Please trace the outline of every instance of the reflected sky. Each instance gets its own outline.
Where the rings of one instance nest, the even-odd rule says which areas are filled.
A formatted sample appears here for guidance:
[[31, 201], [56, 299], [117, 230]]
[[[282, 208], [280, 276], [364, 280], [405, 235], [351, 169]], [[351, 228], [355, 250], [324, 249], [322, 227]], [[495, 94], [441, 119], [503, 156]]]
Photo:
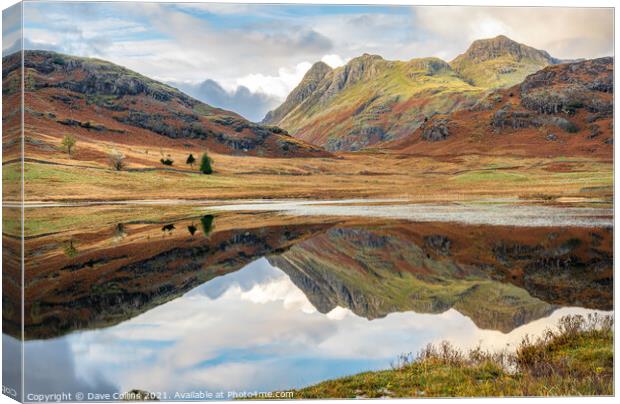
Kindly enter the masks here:
[[78, 332], [56, 339], [26, 342], [26, 387], [28, 392], [51, 392], [60, 391], [123, 392], [138, 388], [153, 392], [226, 391], [266, 391], [305, 386], [327, 379], [373, 369], [388, 368], [399, 354], [418, 351], [428, 343], [447, 340], [461, 347], [472, 347], [480, 344], [484, 347], [498, 349], [514, 347], [525, 334], [538, 334], [566, 314], [587, 314], [595, 311], [581, 308], [561, 308], [551, 315], [515, 329], [507, 334], [491, 330], [481, 330], [467, 317], [452, 309], [440, 314], [395, 313], [372, 321], [355, 315], [350, 310], [338, 307], [326, 314], [319, 313], [285, 273], [262, 258], [238, 271], [207, 282], [181, 297], [113, 327], [97, 330]]

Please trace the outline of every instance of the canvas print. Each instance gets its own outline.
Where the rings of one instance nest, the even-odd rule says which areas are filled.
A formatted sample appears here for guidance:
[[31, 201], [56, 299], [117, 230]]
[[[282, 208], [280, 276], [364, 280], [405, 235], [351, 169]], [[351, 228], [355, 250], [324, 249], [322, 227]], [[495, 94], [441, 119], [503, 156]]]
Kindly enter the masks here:
[[614, 395], [613, 286], [614, 9], [610, 8], [365, 5], [23, 1], [3, 10], [2, 101], [2, 148], [3, 166], [2, 297], [3, 395], [22, 402], [74, 401], [389, 398]]

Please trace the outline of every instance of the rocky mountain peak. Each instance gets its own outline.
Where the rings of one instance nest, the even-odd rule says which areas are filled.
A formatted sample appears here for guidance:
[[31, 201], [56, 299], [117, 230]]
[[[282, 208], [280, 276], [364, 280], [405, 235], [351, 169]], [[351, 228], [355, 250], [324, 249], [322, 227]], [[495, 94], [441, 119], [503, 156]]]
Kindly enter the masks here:
[[312, 66], [304, 76], [302, 83], [305, 81], [319, 81], [327, 74], [332, 71], [331, 67], [322, 61], [318, 61], [312, 65]]
[[305, 100], [315, 91], [325, 76], [332, 72], [332, 68], [322, 61], [320, 61], [313, 64], [311, 68], [307, 71], [299, 85], [288, 95], [284, 103], [274, 110], [268, 112], [261, 123], [270, 124], [278, 122]]
[[504, 56], [508, 56], [517, 61], [524, 59], [530, 59], [534, 61], [545, 62], [549, 64], [554, 62], [552, 57], [545, 51], [536, 49], [526, 45], [517, 42], [503, 35], [500, 35], [493, 38], [476, 40], [470, 46], [466, 52], [456, 58], [453, 63], [462, 60], [468, 60], [478, 62], [482, 62], [499, 58]]
[[456, 57], [450, 64], [453, 70], [457, 72], [460, 76], [472, 85], [488, 88], [506, 88], [521, 82], [527, 76], [549, 65], [556, 64], [560, 61], [550, 56], [546, 51], [537, 49], [517, 42], [503, 35], [492, 38], [475, 40], [464, 53]]
[[381, 57], [382, 56], [365, 53], [362, 55], [352, 59], [345, 65], [345, 69], [363, 69], [368, 68], [375, 64], [376, 62], [380, 62], [385, 60]]

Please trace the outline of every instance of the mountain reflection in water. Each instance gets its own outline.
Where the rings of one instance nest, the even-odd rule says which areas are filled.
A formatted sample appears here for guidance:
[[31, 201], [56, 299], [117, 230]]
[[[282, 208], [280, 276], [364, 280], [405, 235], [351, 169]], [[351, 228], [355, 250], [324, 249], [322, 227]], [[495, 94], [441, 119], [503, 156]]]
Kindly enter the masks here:
[[[562, 315], [613, 309], [612, 228], [493, 226], [362, 218], [308, 218], [279, 216], [264, 212], [252, 214], [226, 213], [158, 222], [134, 220], [97, 227], [33, 235], [26, 240], [25, 335], [26, 385], [46, 393], [71, 387], [81, 391], [126, 391], [137, 388], [153, 391], [287, 389], [366, 370], [385, 368], [401, 353], [417, 351], [430, 342], [449, 340], [458, 346], [500, 348], [517, 343], [526, 333], [535, 334], [556, 323]], [[5, 346], [14, 343], [20, 321], [7, 309], [3, 314]], [[5, 244], [17, 242], [11, 236], [3, 235]], [[10, 293], [10, 282], [2, 285]]]

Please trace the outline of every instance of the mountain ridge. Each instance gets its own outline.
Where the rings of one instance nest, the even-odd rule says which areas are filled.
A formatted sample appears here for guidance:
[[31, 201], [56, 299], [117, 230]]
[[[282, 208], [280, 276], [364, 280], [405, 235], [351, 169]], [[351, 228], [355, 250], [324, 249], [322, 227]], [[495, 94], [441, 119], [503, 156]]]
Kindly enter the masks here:
[[520, 82], [528, 75], [546, 66], [561, 62], [545, 52], [514, 41], [504, 36], [477, 40], [463, 53], [450, 62], [434, 57], [413, 58], [407, 61], [389, 61], [378, 55], [364, 54], [352, 59], [346, 65], [333, 69], [328, 69], [315, 63], [299, 85], [291, 92], [283, 104], [266, 115], [262, 123], [281, 126], [296, 137], [331, 151], [357, 151], [375, 144], [402, 138], [415, 130], [429, 117], [437, 113], [447, 113], [472, 106], [489, 91], [514, 85]]

